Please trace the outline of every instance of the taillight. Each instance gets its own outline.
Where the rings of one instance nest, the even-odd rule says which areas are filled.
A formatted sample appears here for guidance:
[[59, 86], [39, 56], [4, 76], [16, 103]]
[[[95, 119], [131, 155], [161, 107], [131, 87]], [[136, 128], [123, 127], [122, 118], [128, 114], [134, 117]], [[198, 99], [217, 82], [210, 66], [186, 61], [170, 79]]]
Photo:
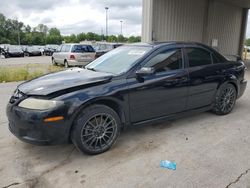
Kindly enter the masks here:
[[75, 60], [75, 57], [72, 53], [70, 56], [70, 60]]

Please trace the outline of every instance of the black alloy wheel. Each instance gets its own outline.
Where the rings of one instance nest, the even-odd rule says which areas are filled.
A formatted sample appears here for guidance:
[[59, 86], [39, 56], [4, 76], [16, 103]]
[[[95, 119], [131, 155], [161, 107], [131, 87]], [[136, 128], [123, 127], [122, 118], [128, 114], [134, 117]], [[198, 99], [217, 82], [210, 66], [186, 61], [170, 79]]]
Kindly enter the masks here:
[[81, 151], [88, 154], [97, 154], [102, 153], [110, 149], [117, 139], [120, 133], [120, 119], [116, 112], [112, 109], [106, 106], [102, 105], [95, 105], [85, 109], [78, 118], [73, 130], [72, 135], [72, 140], [76, 147]]
[[213, 110], [216, 114], [221, 115], [225, 115], [230, 113], [233, 109], [235, 105], [237, 97], [237, 92], [235, 88], [232, 84], [227, 84], [227, 85], [219, 89], [218, 93], [216, 97], [216, 100], [215, 105]]

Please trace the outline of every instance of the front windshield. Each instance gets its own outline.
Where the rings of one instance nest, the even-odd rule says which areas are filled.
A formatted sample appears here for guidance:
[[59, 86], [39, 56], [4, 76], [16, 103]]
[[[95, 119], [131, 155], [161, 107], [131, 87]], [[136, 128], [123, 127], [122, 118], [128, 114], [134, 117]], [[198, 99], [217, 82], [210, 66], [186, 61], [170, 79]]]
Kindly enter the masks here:
[[28, 47], [28, 50], [33, 51], [39, 51], [39, 48], [34, 46], [30, 47]]
[[151, 47], [146, 47], [130, 46], [126, 46], [124, 47], [120, 47], [113, 50], [105, 54], [88, 65], [86, 67], [87, 69], [91, 69], [96, 71], [103, 72], [111, 73], [117, 75], [121, 74], [128, 71], [135, 63], [136, 61], [142, 57], [148, 52], [150, 51]]
[[20, 46], [9, 46], [9, 50], [17, 51], [21, 51], [22, 50]]

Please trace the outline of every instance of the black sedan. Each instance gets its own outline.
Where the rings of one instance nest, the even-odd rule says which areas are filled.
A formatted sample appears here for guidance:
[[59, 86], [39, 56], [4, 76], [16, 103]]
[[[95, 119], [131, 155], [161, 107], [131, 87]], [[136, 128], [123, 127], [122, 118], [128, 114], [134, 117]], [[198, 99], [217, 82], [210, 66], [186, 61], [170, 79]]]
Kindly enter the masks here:
[[7, 113], [10, 131], [21, 140], [34, 144], [46, 145], [67, 143], [72, 141], [79, 150], [88, 154], [97, 154], [107, 151], [116, 141], [122, 128], [129, 125], [134, 125], [161, 122], [171, 118], [177, 118], [183, 115], [212, 110], [217, 115], [228, 115], [234, 108], [236, 100], [242, 96], [246, 88], [247, 82], [244, 78], [245, 70], [245, 64], [239, 59], [233, 62], [228, 60], [211, 48], [197, 43], [186, 43], [173, 42], [169, 43], [138, 44], [128, 45], [118, 48], [98, 58], [83, 69], [77, 68], [47, 75], [24, 83], [19, 85], [11, 98], [7, 107]]
[[4, 58], [15, 57], [24, 57], [24, 53], [21, 47], [22, 46], [9, 45], [5, 51], [4, 48], [2, 54], [6, 57]]
[[46, 45], [44, 49], [44, 55], [48, 56], [52, 56], [55, 51], [56, 53], [56, 50], [60, 47], [57, 45]]
[[42, 56], [42, 52], [41, 51], [38, 47], [34, 46], [29, 46], [25, 48], [24, 51], [24, 55], [27, 56]]

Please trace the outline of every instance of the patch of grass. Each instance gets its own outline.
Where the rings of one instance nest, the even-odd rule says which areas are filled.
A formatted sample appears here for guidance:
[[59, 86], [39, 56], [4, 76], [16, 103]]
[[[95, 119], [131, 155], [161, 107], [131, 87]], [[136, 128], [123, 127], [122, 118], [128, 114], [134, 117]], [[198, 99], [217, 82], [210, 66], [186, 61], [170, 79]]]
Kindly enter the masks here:
[[64, 70], [64, 69], [65, 68], [51, 65], [37, 65], [29, 64], [31, 65], [19, 66], [0, 66], [0, 82], [8, 82], [19, 81], [30, 80], [41, 76], [45, 74], [56, 72]]

